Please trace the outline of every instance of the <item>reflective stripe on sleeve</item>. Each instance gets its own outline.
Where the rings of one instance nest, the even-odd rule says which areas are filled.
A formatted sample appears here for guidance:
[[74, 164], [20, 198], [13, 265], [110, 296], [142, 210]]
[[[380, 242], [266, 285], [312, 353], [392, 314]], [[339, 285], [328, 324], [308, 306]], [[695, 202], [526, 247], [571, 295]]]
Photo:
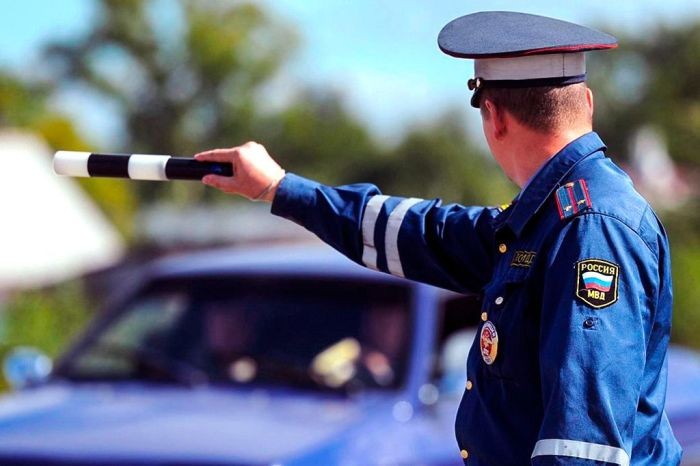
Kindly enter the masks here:
[[629, 456], [623, 449], [604, 445], [573, 440], [557, 439], [544, 439], [537, 442], [533, 451], [531, 458], [550, 455], [559, 456], [565, 456], [605, 462], [623, 466], [629, 466], [630, 460]]
[[398, 246], [398, 238], [400, 229], [405, 216], [409, 209], [416, 204], [424, 200], [411, 197], [400, 202], [391, 213], [388, 219], [385, 237], [385, 246], [387, 262], [387, 266], [391, 274], [404, 278], [403, 266], [402, 268]]
[[377, 252], [374, 241], [375, 229], [376, 223], [385, 201], [390, 197], [385, 195], [375, 195], [367, 202], [364, 213], [362, 223], [363, 250], [362, 259], [365, 266], [377, 271]]

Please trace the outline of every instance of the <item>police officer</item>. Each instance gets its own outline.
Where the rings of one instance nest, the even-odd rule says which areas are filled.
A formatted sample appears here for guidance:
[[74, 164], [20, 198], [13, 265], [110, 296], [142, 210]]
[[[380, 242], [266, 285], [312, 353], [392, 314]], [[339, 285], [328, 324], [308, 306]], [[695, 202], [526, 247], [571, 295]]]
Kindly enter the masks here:
[[468, 358], [465, 392], [456, 417], [456, 435], [461, 456], [467, 465], [679, 465], [681, 453], [664, 412], [666, 384], [666, 353], [670, 334], [672, 297], [668, 242], [662, 226], [647, 202], [635, 191], [629, 178], [606, 155], [604, 142], [592, 131], [593, 95], [585, 84], [585, 51], [615, 48], [616, 40], [609, 35], [573, 24], [539, 16], [506, 12], [482, 12], [458, 18], [444, 27], [437, 40], [442, 51], [455, 57], [475, 59], [475, 75], [468, 85], [474, 92], [471, 104], [480, 109], [484, 133], [492, 154], [507, 176], [522, 188], [515, 201], [505, 208], [441, 205], [441, 201], [384, 196], [373, 185], [361, 184], [333, 188], [286, 172], [256, 143], [198, 153], [198, 160], [232, 162], [235, 177], [206, 176], [203, 182], [227, 192], [272, 202], [272, 213], [299, 223], [355, 261], [370, 268], [462, 292], [479, 292], [483, 298], [482, 322]]

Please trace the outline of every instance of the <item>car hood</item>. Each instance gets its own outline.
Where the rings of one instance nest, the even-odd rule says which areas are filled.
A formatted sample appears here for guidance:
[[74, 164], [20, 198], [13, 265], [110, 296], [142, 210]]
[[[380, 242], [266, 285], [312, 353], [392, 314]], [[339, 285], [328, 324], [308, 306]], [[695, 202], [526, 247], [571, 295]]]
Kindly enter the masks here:
[[274, 393], [263, 389], [248, 391], [212, 388], [146, 387], [137, 385], [93, 384], [62, 384], [53, 384], [7, 396], [0, 403], [0, 457], [21, 457], [72, 458], [76, 460], [108, 458], [172, 460], [204, 463], [225, 461], [248, 464], [269, 464], [279, 460], [292, 458], [321, 447], [363, 419], [365, 413], [379, 401], [358, 401], [318, 394], [314, 395], [296, 392]]
[[665, 409], [672, 425], [674, 435], [684, 449], [684, 464], [700, 464], [700, 431], [697, 426], [700, 419], [700, 404], [697, 399], [700, 392], [700, 355], [695, 351], [672, 345], [669, 349], [668, 366], [668, 388]]

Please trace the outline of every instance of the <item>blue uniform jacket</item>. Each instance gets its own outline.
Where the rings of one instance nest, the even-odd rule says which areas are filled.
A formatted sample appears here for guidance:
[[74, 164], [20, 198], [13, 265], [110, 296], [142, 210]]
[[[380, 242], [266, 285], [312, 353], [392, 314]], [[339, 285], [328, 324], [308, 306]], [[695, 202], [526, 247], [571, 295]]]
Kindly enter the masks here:
[[271, 212], [299, 223], [356, 262], [381, 271], [461, 292], [478, 292], [483, 298], [482, 322], [468, 357], [465, 391], [456, 418], [456, 437], [464, 464], [476, 466], [571, 465], [678, 465], [681, 453], [664, 412], [666, 384], [666, 354], [671, 324], [672, 298], [669, 247], [664, 229], [646, 201], [635, 191], [629, 178], [604, 154], [605, 146], [595, 133], [588, 133], [567, 145], [539, 171], [515, 202], [506, 209], [441, 205], [441, 201], [383, 196], [373, 185], [361, 184], [332, 188], [289, 174], [281, 181]]

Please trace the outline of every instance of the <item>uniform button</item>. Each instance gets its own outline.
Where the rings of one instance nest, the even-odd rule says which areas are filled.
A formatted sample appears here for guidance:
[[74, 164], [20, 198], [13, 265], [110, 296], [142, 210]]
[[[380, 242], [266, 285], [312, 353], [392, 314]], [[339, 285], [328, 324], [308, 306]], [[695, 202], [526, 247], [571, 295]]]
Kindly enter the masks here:
[[463, 449], [463, 450], [460, 451], [460, 454], [463, 459], [467, 459], [469, 456], [469, 455], [468, 451]]
[[500, 296], [495, 299], [495, 303], [496, 305], [500, 305], [504, 302], [504, 298], [501, 296]]
[[473, 388], [473, 384], [472, 381], [468, 380], [466, 382], [466, 388], [467, 390], [471, 390]]
[[481, 319], [482, 321], [486, 321], [488, 320], [488, 316], [487, 312], [482, 312], [481, 315]]
[[503, 254], [507, 252], [507, 245], [504, 243], [500, 243], [498, 247], [499, 252]]

